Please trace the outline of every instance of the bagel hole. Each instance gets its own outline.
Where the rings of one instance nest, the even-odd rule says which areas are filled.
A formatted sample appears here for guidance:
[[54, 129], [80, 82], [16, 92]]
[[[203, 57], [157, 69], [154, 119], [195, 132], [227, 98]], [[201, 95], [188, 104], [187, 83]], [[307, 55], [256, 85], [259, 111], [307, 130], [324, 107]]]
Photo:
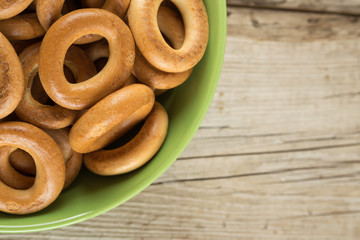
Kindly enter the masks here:
[[64, 74], [66, 78], [69, 83], [76, 83], [76, 79], [73, 73], [70, 69], [70, 68], [65, 65], [63, 67]]
[[61, 13], [63, 15], [64, 15], [70, 12], [78, 9], [81, 8], [81, 3], [80, 5], [79, 1], [69, 0], [65, 0], [65, 1], [62, 8]]
[[[38, 72], [33, 79], [31, 89], [31, 94], [33, 98], [33, 99], [42, 104], [45, 105], [53, 106], [56, 105], [52, 100], [47, 94], [44, 89], [41, 83]], [[30, 82], [27, 83], [30, 84]]]
[[9, 156], [9, 162], [12, 167], [18, 172], [26, 176], [28, 176], [32, 177], [36, 176], [36, 166], [34, 161], [31, 155], [25, 151], [21, 149], [16, 149], [16, 150], [12, 152]]
[[40, 103], [42, 104], [46, 104], [49, 98], [44, 89], [41, 83], [38, 73], [37, 73], [34, 78], [32, 83], [31, 90], [31, 94], [33, 98], [34, 99]]
[[97, 72], [100, 72], [105, 66], [107, 64], [108, 58], [102, 57], [104, 58], [101, 58], [97, 60], [94, 62]]
[[[182, 16], [179, 10], [175, 4], [169, 0], [166, 0], [161, 3], [160, 7], [166, 7], [172, 9], [180, 20], [182, 21], [184, 27], [185, 25]], [[182, 44], [179, 46], [175, 46], [175, 44], [171, 41], [170, 37], [166, 36], [165, 33], [162, 32], [161, 29], [159, 29], [162, 35], [162, 36], [167, 44], [174, 49], [180, 49], [182, 45]], [[185, 32], [184, 33], [183, 33], [185, 37]], [[159, 26], [159, 21], [158, 24]], [[184, 30], [185, 31], [185, 28]]]
[[181, 16], [180, 12], [175, 4], [170, 0], [164, 0], [163, 2], [162, 0], [161, 6], [164, 6], [170, 8], [175, 11]]
[[120, 147], [128, 143], [129, 142], [138, 134], [142, 127], [145, 121], [146, 120], [143, 120], [129, 131], [122, 136], [114, 142], [105, 147], [104, 146], [104, 150], [112, 150]]

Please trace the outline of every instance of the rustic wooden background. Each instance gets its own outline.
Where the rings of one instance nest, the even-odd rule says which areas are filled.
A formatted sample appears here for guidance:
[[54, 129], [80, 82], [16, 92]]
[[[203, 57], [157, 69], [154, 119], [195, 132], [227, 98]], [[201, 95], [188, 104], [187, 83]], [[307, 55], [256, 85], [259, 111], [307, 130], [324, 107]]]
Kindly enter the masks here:
[[228, 34], [225, 61], [217, 92], [207, 115], [195, 137], [176, 163], [158, 180], [135, 198], [107, 213], [82, 223], [46, 232], [12, 235], [0, 235], [1, 239], [178, 239], [267, 239], [317, 239], [360, 239], [360, 17], [360, 0], [228, 0]]

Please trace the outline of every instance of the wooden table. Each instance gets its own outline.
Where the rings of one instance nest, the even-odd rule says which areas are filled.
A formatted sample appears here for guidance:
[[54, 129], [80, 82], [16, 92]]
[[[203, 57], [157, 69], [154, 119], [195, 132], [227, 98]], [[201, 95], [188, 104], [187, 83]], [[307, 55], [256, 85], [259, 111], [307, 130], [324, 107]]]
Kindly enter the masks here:
[[82, 223], [46, 232], [14, 235], [0, 235], [1, 239], [214, 239], [317, 239], [360, 239], [360, 18], [355, 14], [360, 14], [360, 0], [288, 0], [230, 0], [228, 10], [228, 34], [225, 61], [217, 92], [207, 115], [195, 137], [182, 155], [164, 175], [144, 191], [126, 203], [107, 213]]

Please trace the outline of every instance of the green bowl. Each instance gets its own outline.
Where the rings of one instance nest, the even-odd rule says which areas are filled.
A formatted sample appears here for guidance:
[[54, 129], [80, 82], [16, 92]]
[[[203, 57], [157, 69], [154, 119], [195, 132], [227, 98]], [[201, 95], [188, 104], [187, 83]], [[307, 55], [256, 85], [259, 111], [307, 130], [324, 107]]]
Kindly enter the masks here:
[[83, 169], [77, 180], [66, 190], [62, 193], [56, 201], [47, 208], [38, 213], [22, 216], [17, 216], [0, 213], [0, 232], [32, 232], [57, 228], [80, 222], [92, 218], [118, 206], [133, 197], [152, 183], [167, 169], [171, 166], [193, 137], [205, 115], [213, 97], [219, 78], [223, 62], [226, 38], [226, 0], [204, 0], [208, 13], [210, 28], [210, 36], [207, 50], [201, 62], [197, 65], [190, 78], [186, 83], [166, 94], [161, 100], [168, 111], [170, 120], [167, 138], [161, 149], [151, 161], [141, 168], [131, 173], [122, 176], [106, 177], [97, 176]]

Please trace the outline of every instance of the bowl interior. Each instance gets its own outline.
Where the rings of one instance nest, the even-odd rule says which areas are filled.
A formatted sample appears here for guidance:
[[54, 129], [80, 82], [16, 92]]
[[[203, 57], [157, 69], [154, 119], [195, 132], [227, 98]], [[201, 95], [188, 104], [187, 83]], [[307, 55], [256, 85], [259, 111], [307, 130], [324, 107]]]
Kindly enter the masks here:
[[66, 190], [62, 193], [56, 201], [47, 208], [37, 213], [24, 216], [18, 216], [0, 213], [0, 232], [25, 232], [38, 231], [56, 228], [79, 222], [99, 215], [121, 204], [137, 194], [158, 178], [172, 164], [185, 148], [197, 130], [207, 111], [215, 91], [222, 67], [225, 47], [226, 33], [226, 0], [203, 0], [207, 9], [210, 27], [210, 36], [208, 45], [205, 55], [185, 84], [167, 93], [159, 99], [169, 112], [169, 126], [167, 138], [161, 149], [151, 161], [141, 168], [129, 174], [111, 177], [101, 177], [93, 174], [83, 169], [76, 181]]

